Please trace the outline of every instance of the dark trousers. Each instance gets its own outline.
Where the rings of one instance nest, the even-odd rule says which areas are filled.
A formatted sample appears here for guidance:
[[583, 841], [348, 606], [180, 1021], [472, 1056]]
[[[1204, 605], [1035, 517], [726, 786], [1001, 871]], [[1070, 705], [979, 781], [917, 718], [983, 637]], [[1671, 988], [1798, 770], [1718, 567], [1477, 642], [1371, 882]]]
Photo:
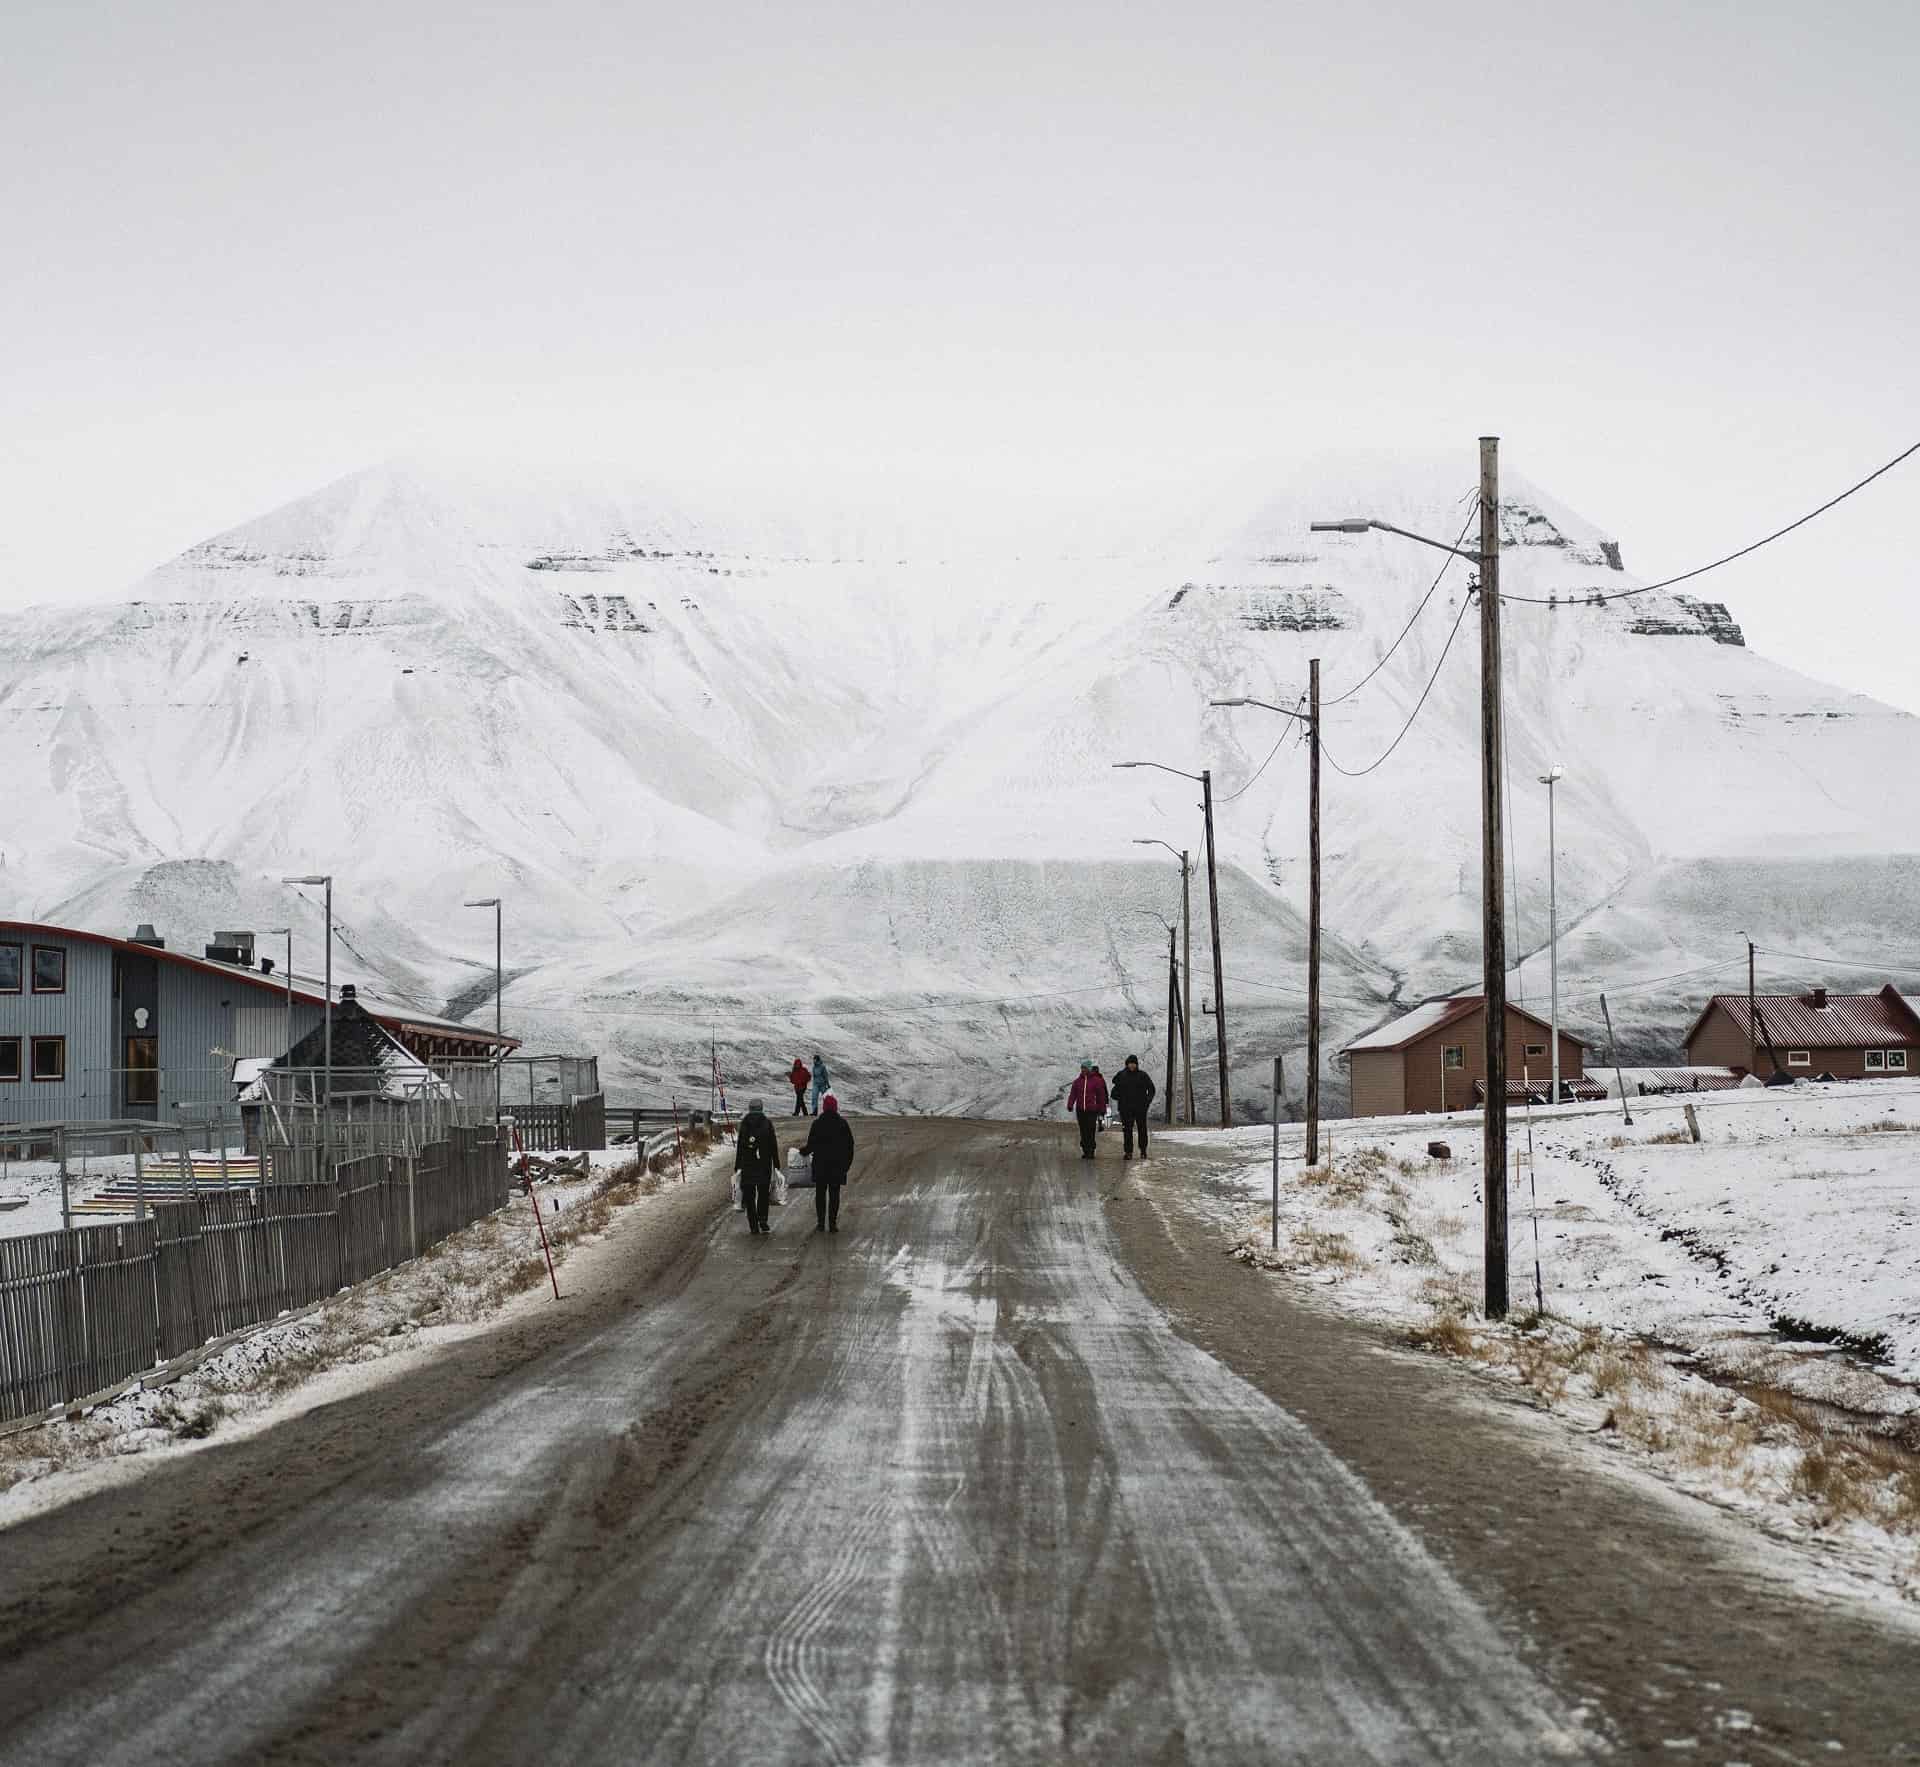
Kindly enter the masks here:
[[792, 1114], [796, 1116], [806, 1116], [808, 1112], [807, 1107], [806, 1090], [805, 1086], [795, 1086], [795, 1107]]
[[742, 1171], [741, 1176], [741, 1189], [743, 1205], [750, 1227], [763, 1227], [767, 1225], [770, 1206], [772, 1178], [771, 1170], [756, 1174]]
[[1083, 1109], [1075, 1112], [1078, 1123], [1083, 1157], [1094, 1158], [1096, 1147], [1097, 1127], [1102, 1113]]
[[837, 1219], [844, 1180], [826, 1182], [815, 1179], [816, 1224], [823, 1228], [837, 1225]]
[[1143, 1109], [1137, 1113], [1122, 1112], [1123, 1143], [1123, 1153], [1130, 1156], [1133, 1152], [1134, 1138], [1137, 1132], [1140, 1152], [1144, 1158], [1148, 1150], [1149, 1133], [1147, 1112]]

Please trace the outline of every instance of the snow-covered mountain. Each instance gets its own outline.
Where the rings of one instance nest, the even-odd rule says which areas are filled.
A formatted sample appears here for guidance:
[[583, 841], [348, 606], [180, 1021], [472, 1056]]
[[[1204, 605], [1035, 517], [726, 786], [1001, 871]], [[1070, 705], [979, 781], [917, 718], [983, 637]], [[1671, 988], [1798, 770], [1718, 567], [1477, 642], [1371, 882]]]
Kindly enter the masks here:
[[[539, 1045], [596, 1048], [615, 1091], [704, 1090], [710, 1034], [737, 1091], [772, 1089], [793, 1054], [821, 1050], [859, 1103], [1026, 1112], [1056, 1099], [1078, 1058], [1164, 1051], [1165, 916], [1178, 911], [1178, 868], [1144, 837], [1201, 849], [1196, 787], [1163, 771], [1110, 769], [1134, 758], [1214, 773], [1235, 1091], [1252, 1105], [1280, 1048], [1300, 1085], [1306, 896], [1305, 757], [1273, 714], [1209, 707], [1237, 694], [1292, 705], [1323, 661], [1328, 1045], [1478, 972], [1478, 644], [1458, 565], [1375, 674], [1433, 580], [1438, 555], [1390, 537], [1310, 534], [1311, 518], [1359, 512], [1451, 539], [1471, 517], [1472, 460], [1447, 465], [1345, 462], [1294, 475], [1250, 515], [1151, 522], [1137, 509], [1009, 540], [968, 521], [943, 534], [873, 517], [746, 518], [595, 480], [392, 465], [360, 473], [190, 550], [113, 607], [0, 615], [0, 739], [10, 812], [0, 830], [0, 912], [119, 931], [148, 919], [185, 944], [219, 927], [295, 924], [303, 973], [318, 945], [318, 913], [277, 881], [285, 872], [333, 872], [343, 971], [433, 1006], [491, 1016], [491, 922], [463, 897], [507, 898], [508, 1023]], [[1744, 944], [1858, 960], [1857, 970], [1773, 962], [1773, 979], [1882, 980], [1908, 950], [1920, 840], [1920, 721], [1753, 655], [1723, 607], [1662, 591], [1596, 607], [1584, 598], [1637, 586], [1612, 539], [1509, 472], [1503, 493], [1504, 572], [1505, 612], [1516, 952], [1546, 940], [1545, 767], [1557, 761], [1566, 1016], [1591, 1030], [1604, 987], [1628, 1048], [1663, 1054], [1704, 991], [1744, 983]], [[1204, 882], [1195, 891], [1196, 1002], [1209, 995]], [[1212, 1020], [1199, 1023], [1195, 1086], [1211, 1095]], [[1389, 760], [1364, 773], [1401, 731], [1431, 678], [1431, 696]], [[1545, 1000], [1546, 962], [1533, 957], [1517, 985]]]

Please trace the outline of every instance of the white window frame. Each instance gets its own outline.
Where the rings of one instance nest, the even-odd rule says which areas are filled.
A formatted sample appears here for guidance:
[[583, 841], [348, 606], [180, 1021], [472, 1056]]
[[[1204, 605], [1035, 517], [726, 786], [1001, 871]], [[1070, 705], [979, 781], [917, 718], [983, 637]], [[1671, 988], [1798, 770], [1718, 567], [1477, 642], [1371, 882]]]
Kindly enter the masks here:
[[1465, 1065], [1465, 1045], [1443, 1045], [1443, 1069], [1449, 1071], [1462, 1071]]
[[1905, 1072], [1909, 1066], [1906, 1049], [1890, 1049], [1885, 1052], [1887, 1070]]
[[1864, 1067], [1867, 1072], [1883, 1072], [1887, 1064], [1887, 1051], [1870, 1049], [1864, 1052]]
[[1812, 1067], [1810, 1051], [1805, 1049], [1789, 1049], [1786, 1054], [1786, 1066], [1791, 1067]]

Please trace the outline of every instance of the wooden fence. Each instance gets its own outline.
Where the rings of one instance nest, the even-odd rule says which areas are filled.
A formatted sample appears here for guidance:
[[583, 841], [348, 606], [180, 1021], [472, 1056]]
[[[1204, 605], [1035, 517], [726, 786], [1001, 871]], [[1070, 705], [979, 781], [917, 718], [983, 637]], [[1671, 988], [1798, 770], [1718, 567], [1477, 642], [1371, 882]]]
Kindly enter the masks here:
[[500, 1146], [486, 1129], [456, 1128], [413, 1161], [380, 1153], [342, 1164], [332, 1184], [283, 1184], [201, 1195], [154, 1207], [148, 1219], [0, 1239], [0, 1423], [73, 1402], [223, 1335], [317, 1300], [418, 1254], [504, 1203], [509, 1181]]
[[502, 1114], [513, 1118], [526, 1152], [544, 1152], [560, 1150], [604, 1150], [606, 1146], [606, 1110], [604, 1094], [596, 1093], [561, 1103], [522, 1104], [502, 1103]]

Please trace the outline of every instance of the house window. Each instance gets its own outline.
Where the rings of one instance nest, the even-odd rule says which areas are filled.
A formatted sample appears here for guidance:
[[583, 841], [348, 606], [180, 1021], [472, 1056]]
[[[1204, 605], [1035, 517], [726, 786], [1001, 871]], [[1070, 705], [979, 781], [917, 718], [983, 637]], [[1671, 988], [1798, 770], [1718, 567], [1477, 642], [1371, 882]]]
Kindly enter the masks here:
[[1545, 1044], [1530, 1044], [1524, 1045], [1524, 1053], [1527, 1058], [1545, 1058], [1547, 1054], [1547, 1048]]
[[1885, 1052], [1886, 1068], [1890, 1071], [1906, 1071], [1908, 1066], [1907, 1051], [1903, 1050], [1890, 1050]]
[[66, 989], [66, 952], [64, 948], [35, 946], [33, 952], [32, 991], [37, 994], [50, 993], [64, 993]]
[[32, 1079], [36, 1082], [59, 1082], [65, 1079], [65, 1038], [61, 1036], [34, 1037], [31, 1042]]
[[23, 986], [23, 947], [18, 944], [0, 944], [0, 993], [21, 993]]
[[1879, 1050], [1867, 1050], [1864, 1056], [1864, 1067], [1867, 1072], [1883, 1072], [1886, 1067], [1886, 1052]]
[[1790, 1049], [1787, 1053], [1787, 1066], [1792, 1067], [1807, 1067], [1811, 1066], [1810, 1052], [1804, 1049]]
[[1464, 1067], [1464, 1046], [1451, 1045], [1443, 1047], [1443, 1066], [1448, 1069], [1460, 1069]]
[[22, 1078], [22, 1040], [18, 1037], [2, 1037], [0, 1041], [0, 1083], [16, 1083]]

